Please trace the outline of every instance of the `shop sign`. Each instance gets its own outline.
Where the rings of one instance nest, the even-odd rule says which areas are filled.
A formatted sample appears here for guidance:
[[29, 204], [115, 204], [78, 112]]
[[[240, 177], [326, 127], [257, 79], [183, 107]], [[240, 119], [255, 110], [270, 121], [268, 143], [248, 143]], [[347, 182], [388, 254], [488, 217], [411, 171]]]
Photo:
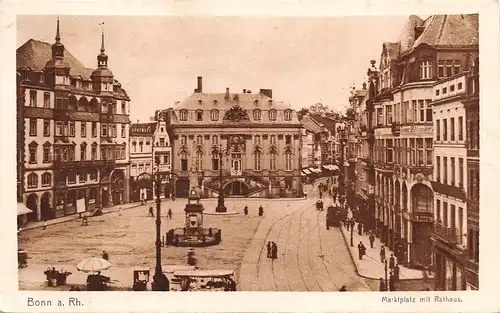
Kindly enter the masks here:
[[433, 126], [413, 125], [409, 126], [402, 126], [401, 129], [401, 135], [413, 135], [417, 134], [424, 135], [432, 135], [434, 132]]

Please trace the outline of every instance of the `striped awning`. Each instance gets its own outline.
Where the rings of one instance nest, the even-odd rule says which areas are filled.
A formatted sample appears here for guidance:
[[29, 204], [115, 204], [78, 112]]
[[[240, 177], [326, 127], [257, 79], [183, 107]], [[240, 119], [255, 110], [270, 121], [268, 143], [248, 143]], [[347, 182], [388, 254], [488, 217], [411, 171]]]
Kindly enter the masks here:
[[24, 203], [17, 203], [17, 216], [27, 214], [32, 212], [29, 208], [28, 209]]

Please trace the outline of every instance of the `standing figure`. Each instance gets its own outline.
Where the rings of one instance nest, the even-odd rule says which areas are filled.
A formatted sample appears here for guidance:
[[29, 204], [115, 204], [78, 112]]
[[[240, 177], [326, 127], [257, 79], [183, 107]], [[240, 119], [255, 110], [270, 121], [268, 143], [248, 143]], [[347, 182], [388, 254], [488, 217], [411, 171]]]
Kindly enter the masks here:
[[358, 223], [358, 233], [361, 237], [362, 233], [363, 226], [360, 220]]
[[272, 246], [270, 241], [268, 241], [267, 246], [267, 258], [272, 258]]
[[365, 254], [366, 252], [366, 248], [362, 242], [360, 240], [360, 244], [359, 242], [358, 246], [359, 260], [362, 260], [362, 258]]
[[172, 211], [170, 207], [167, 214], [169, 219], [172, 219]]
[[45, 230], [47, 228], [47, 224], [45, 218], [43, 221], [43, 229]]
[[394, 268], [395, 264], [395, 259], [393, 254], [392, 253], [389, 259], [389, 268], [392, 270]]
[[154, 217], [153, 208], [151, 205], [149, 208], [149, 211], [148, 216], [150, 216]]
[[259, 216], [262, 216], [263, 214], [263, 207], [261, 206], [259, 206], [258, 212]]
[[385, 248], [383, 245], [380, 250], [380, 257], [382, 264], [385, 260]]
[[394, 291], [396, 290], [395, 287], [395, 277], [394, 272], [395, 271], [391, 270], [389, 280], [389, 289], [390, 291]]
[[278, 251], [277, 245], [273, 240], [272, 245], [272, 259], [277, 259], [277, 255]]
[[380, 278], [379, 281], [379, 289], [381, 292], [386, 291], [387, 291], [387, 287], [383, 278]]
[[374, 245], [375, 237], [373, 233], [371, 233], [369, 237], [370, 245], [371, 248], [374, 248]]
[[244, 209], [244, 214], [247, 215], [248, 215], [248, 206], [245, 206]]

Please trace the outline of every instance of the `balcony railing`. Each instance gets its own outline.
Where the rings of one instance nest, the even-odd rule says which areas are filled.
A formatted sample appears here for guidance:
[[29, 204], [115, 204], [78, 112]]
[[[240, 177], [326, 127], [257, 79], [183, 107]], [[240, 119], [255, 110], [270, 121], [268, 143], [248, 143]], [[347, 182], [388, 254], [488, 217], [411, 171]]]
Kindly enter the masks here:
[[460, 235], [457, 228], [455, 228], [447, 227], [439, 223], [434, 223], [433, 236], [449, 244], [454, 244], [459, 243], [459, 237]]

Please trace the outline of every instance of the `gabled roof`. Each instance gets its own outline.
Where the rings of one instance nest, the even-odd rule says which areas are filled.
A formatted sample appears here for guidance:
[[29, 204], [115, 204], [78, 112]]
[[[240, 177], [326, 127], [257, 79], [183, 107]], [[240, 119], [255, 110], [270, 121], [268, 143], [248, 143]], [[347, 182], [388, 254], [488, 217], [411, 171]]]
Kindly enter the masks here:
[[305, 115], [304, 115], [300, 121], [300, 122], [303, 126], [305, 128], [315, 134], [323, 132], [324, 130], [318, 123], [318, 122], [313, 119], [311, 115], [307, 114]]
[[315, 114], [311, 116], [317, 123], [322, 124], [329, 130], [335, 133], [336, 123], [336, 121], [328, 117], [323, 116]]
[[153, 123], [139, 123], [131, 124], [130, 127], [130, 133], [133, 133], [139, 135], [153, 135], [156, 130], [157, 123], [155, 122]]
[[414, 42], [413, 46], [414, 48], [421, 44], [427, 44], [434, 47], [445, 46], [466, 46], [477, 45], [479, 36], [478, 21], [478, 14], [466, 14], [464, 15], [434, 15], [430, 17], [425, 29], [419, 38]]
[[420, 26], [424, 25], [424, 21], [419, 17], [415, 15], [410, 15], [408, 19], [403, 28], [397, 41], [400, 43], [400, 52], [403, 53], [410, 49], [414, 45], [415, 39], [415, 35], [414, 28]]
[[[31, 70], [40, 72], [44, 69], [47, 62], [52, 59], [52, 55], [51, 44], [33, 39], [30, 39], [16, 50], [16, 69], [24, 69], [31, 68]], [[86, 80], [90, 80], [93, 69], [85, 67], [80, 61], [78, 61], [66, 48], [64, 54], [64, 60], [70, 65], [70, 75], [74, 77], [80, 76]]]

